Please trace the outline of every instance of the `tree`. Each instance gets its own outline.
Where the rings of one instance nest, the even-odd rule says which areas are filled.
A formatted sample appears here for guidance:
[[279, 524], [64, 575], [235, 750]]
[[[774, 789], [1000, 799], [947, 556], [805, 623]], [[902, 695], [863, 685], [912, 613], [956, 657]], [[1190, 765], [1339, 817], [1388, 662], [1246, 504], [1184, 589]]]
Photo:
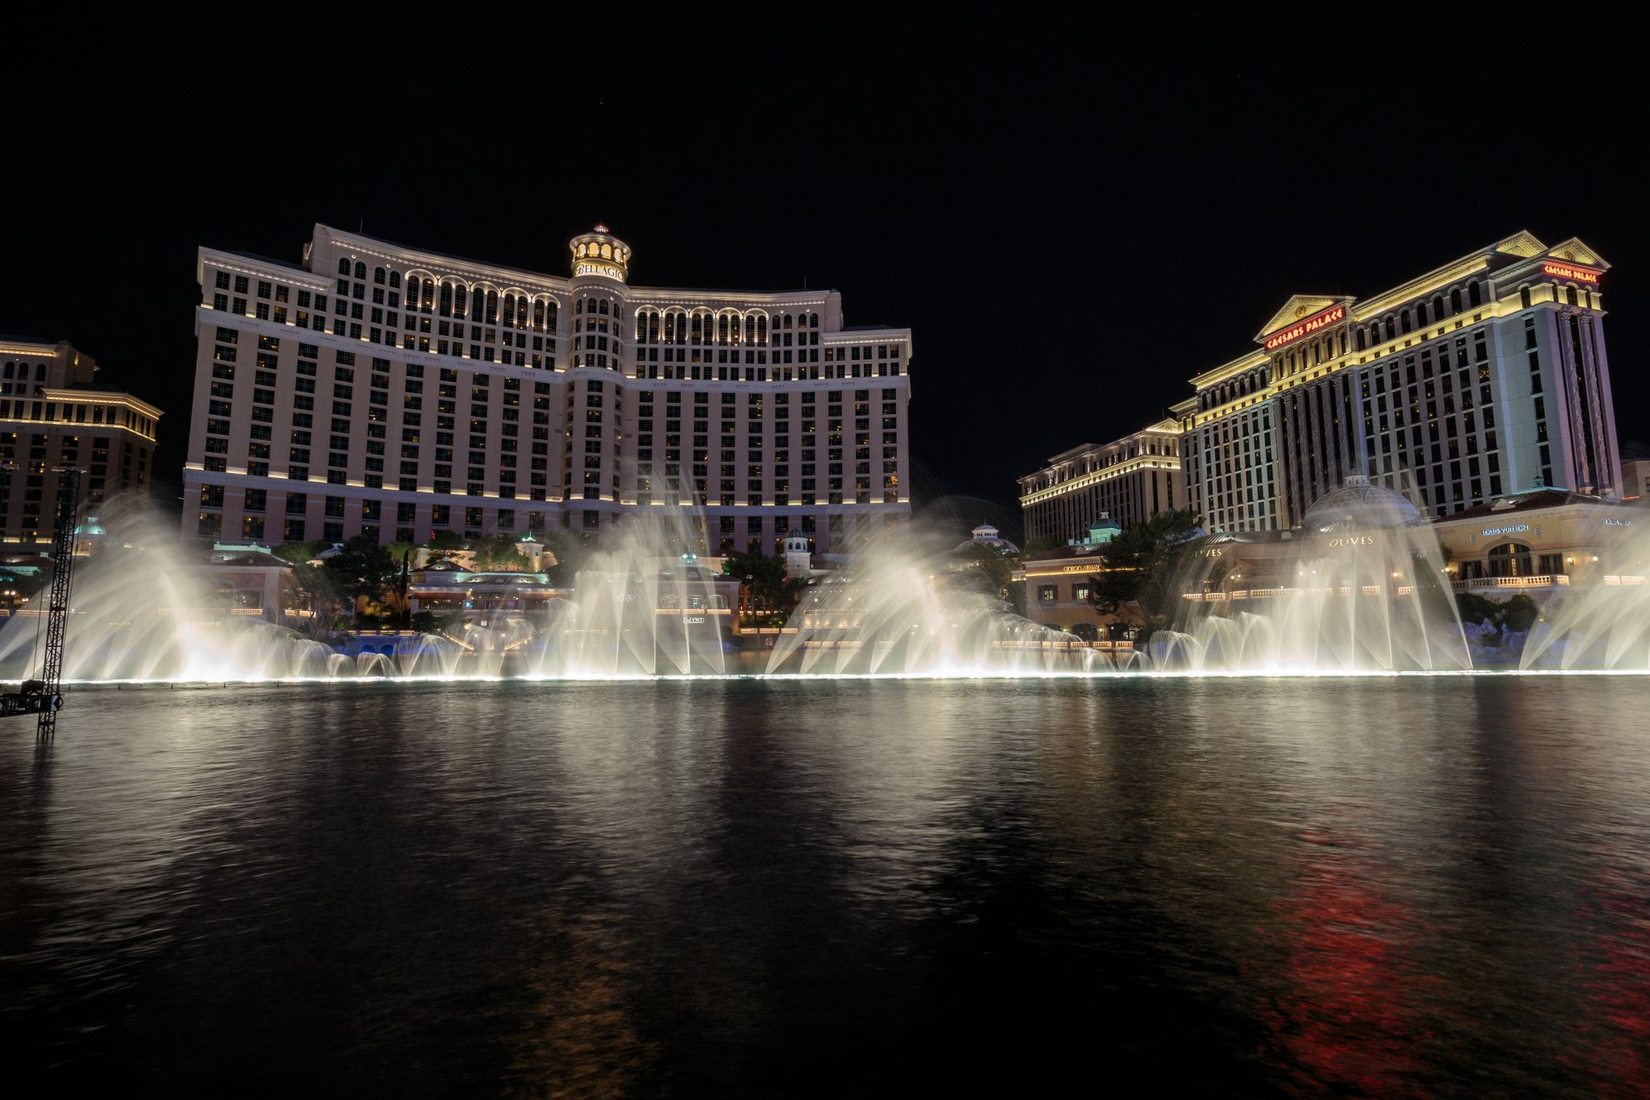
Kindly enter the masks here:
[[723, 575], [737, 577], [750, 596], [753, 608], [760, 601], [764, 619], [786, 621], [800, 599], [802, 582], [787, 578], [783, 561], [777, 557], [767, 557], [759, 553], [735, 553], [726, 557], [723, 563]]
[[1520, 633], [1530, 630], [1539, 616], [1540, 609], [1528, 594], [1519, 593], [1503, 603], [1491, 600], [1472, 592], [1462, 592], [1455, 595], [1457, 609], [1462, 623], [1495, 626], [1497, 634]]
[[465, 549], [467, 544], [464, 538], [457, 533], [449, 530], [435, 532], [425, 545], [435, 551], [448, 551]]
[[501, 535], [472, 542], [477, 570], [500, 571], [521, 571], [526, 569], [529, 563], [527, 558], [519, 550], [514, 540], [508, 536]]
[[1154, 513], [1147, 521], [1126, 528], [1105, 545], [1101, 553], [1106, 570], [1091, 577], [1089, 602], [1102, 614], [1114, 614], [1128, 603], [1136, 606], [1145, 621], [1143, 633], [1171, 625], [1182, 595], [1178, 581], [1183, 558], [1199, 525], [1199, 517], [1191, 510]]
[[403, 561], [405, 555], [420, 548], [415, 544], [406, 542], [396, 541], [386, 545], [385, 550], [398, 569]]
[[307, 633], [318, 638], [330, 635], [331, 625], [342, 612], [343, 597], [331, 575], [324, 568], [308, 565], [306, 560], [295, 564], [289, 574], [290, 583], [282, 589], [283, 609], [305, 613], [302, 617]]
[[1024, 614], [1024, 587], [1014, 583], [1013, 576], [1021, 561], [1016, 556], [1003, 553], [996, 548], [985, 544], [969, 542], [957, 548], [952, 554], [953, 560], [967, 566], [966, 574], [980, 578], [980, 587], [990, 597], [1008, 601], [1017, 613]]
[[541, 539], [545, 548], [544, 553], [553, 559], [553, 563], [546, 571], [552, 583], [562, 587], [573, 586], [577, 574], [584, 566], [594, 548], [593, 540], [582, 533], [563, 530], [551, 530], [543, 533]]
[[318, 553], [329, 545], [325, 540], [313, 540], [312, 541], [283, 543], [276, 546], [270, 551], [273, 555], [296, 565], [302, 565], [315, 558]]
[[1528, 594], [1519, 593], [1508, 600], [1502, 609], [1502, 621], [1506, 630], [1514, 632], [1524, 632], [1531, 629], [1539, 616], [1539, 608]]
[[369, 605], [387, 603], [385, 587], [398, 577], [399, 563], [393, 560], [383, 546], [372, 535], [357, 535], [343, 543], [340, 552], [326, 560], [323, 567], [339, 591], [348, 596], [359, 610], [364, 600]]

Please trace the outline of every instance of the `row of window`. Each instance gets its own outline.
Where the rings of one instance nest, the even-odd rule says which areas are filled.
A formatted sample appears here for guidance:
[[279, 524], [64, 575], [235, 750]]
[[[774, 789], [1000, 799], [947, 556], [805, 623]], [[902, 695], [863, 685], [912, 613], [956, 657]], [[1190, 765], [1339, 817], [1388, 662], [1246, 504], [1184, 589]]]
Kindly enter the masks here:
[[[541, 369], [555, 367], [558, 306], [554, 299], [409, 275], [405, 304], [399, 296], [400, 274], [376, 268], [369, 287], [364, 263], [340, 259], [331, 333], [391, 347]], [[287, 286], [261, 279], [248, 311], [249, 277], [216, 271], [212, 309], [325, 332], [328, 295], [300, 288], [296, 308], [289, 312]], [[767, 343], [769, 318], [763, 313], [718, 316], [705, 312], [643, 310], [648, 322], [639, 337], [645, 342], [685, 343], [691, 335], [696, 345], [728, 344]], [[581, 336], [596, 331], [614, 342], [611, 348], [588, 344], [574, 347], [568, 366], [619, 370], [619, 344], [624, 335], [620, 301], [583, 294], [574, 299], [574, 329]], [[818, 347], [791, 355], [792, 340], [819, 345], [819, 314], [780, 314], [773, 318], [774, 367], [820, 362]], [[825, 349], [827, 362], [868, 360], [862, 369], [840, 368], [826, 371], [826, 377], [885, 376], [904, 372], [900, 346], [877, 345], [878, 365], [872, 371], [872, 345]], [[659, 346], [638, 354], [638, 377], [687, 377], [684, 366], [657, 369]], [[747, 369], [722, 380], [767, 381]], [[745, 356], [751, 366], [767, 366], [767, 351]], [[775, 380], [790, 380], [791, 370], [775, 371]]]

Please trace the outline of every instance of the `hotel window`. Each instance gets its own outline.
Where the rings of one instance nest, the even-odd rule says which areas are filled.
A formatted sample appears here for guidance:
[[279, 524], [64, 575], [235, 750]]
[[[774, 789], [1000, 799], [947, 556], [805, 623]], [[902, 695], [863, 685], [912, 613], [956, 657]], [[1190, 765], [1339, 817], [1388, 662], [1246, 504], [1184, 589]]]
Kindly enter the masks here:
[[1049, 603], [1057, 601], [1057, 585], [1051, 584], [1039, 585], [1038, 596], [1040, 602]]

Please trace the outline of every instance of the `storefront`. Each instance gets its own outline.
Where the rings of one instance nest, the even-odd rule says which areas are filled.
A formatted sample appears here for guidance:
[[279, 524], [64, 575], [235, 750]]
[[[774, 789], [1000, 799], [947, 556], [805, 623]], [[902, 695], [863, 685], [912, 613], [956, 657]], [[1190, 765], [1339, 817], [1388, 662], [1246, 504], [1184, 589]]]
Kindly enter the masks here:
[[1642, 509], [1554, 488], [1521, 493], [1436, 521], [1433, 525], [1445, 554], [1455, 590], [1487, 593], [1497, 589], [1540, 590], [1596, 584], [1643, 584], [1650, 565], [1645, 559], [1650, 540], [1642, 531], [1650, 516]]

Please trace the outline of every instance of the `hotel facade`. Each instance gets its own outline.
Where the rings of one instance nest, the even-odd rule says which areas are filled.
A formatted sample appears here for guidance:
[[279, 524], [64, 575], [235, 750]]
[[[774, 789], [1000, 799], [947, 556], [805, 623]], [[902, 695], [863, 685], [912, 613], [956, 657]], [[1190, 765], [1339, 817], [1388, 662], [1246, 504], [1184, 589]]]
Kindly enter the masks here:
[[1578, 239], [1550, 247], [1523, 231], [1370, 298], [1295, 295], [1255, 335], [1255, 350], [1192, 378], [1195, 395], [1172, 410], [1179, 419], [1188, 503], [1213, 531], [1286, 529], [1298, 525], [1313, 500], [1359, 473], [1413, 501], [1423, 516], [1442, 517], [1538, 486], [1563, 486], [1586, 495], [1620, 494], [1620, 464], [1603, 331], [1601, 280], [1609, 265]]
[[[1522, 231], [1372, 297], [1295, 295], [1259, 330], [1251, 351], [1192, 377], [1194, 394], [1169, 409], [1177, 434], [1179, 491], [1166, 495], [1175, 507], [1190, 507], [1215, 532], [1286, 530], [1298, 525], [1314, 500], [1357, 473], [1408, 498], [1429, 519], [1448, 516], [1517, 493], [1552, 485], [1599, 497], [1622, 494], [1621, 471], [1603, 329], [1602, 280], [1610, 265], [1576, 238], [1551, 247]], [[1128, 442], [1071, 450], [1020, 482], [1027, 532], [1069, 537], [1067, 517], [1049, 505], [1097, 478], [1087, 464]], [[1091, 502], [1082, 502], [1066, 511], [1079, 516]]]
[[1026, 544], [1031, 545], [1081, 541], [1097, 518], [1108, 516], [1123, 527], [1143, 522], [1155, 513], [1186, 507], [1178, 447], [1180, 428], [1178, 420], [1166, 419], [1122, 439], [1104, 445], [1084, 444], [1052, 457], [1045, 468], [1019, 479]]
[[152, 479], [153, 453], [161, 410], [130, 394], [96, 386], [96, 361], [67, 342], [0, 338], [0, 466], [0, 538], [8, 545], [45, 552], [53, 542], [61, 466], [85, 470], [81, 508], [92, 515], [107, 497], [122, 491], [147, 492]]
[[845, 327], [837, 291], [750, 292], [631, 287], [631, 248], [602, 226], [572, 239], [570, 277], [537, 274], [413, 249], [317, 225], [301, 266], [202, 247], [199, 253], [196, 383], [185, 474], [184, 536], [241, 542], [338, 541], [363, 533], [381, 541], [422, 542], [441, 530], [476, 537], [559, 528], [601, 534], [623, 517], [675, 506], [697, 506], [700, 553], [778, 552], [789, 529], [800, 530], [820, 553], [842, 552], [876, 528], [908, 518], [909, 329]]

